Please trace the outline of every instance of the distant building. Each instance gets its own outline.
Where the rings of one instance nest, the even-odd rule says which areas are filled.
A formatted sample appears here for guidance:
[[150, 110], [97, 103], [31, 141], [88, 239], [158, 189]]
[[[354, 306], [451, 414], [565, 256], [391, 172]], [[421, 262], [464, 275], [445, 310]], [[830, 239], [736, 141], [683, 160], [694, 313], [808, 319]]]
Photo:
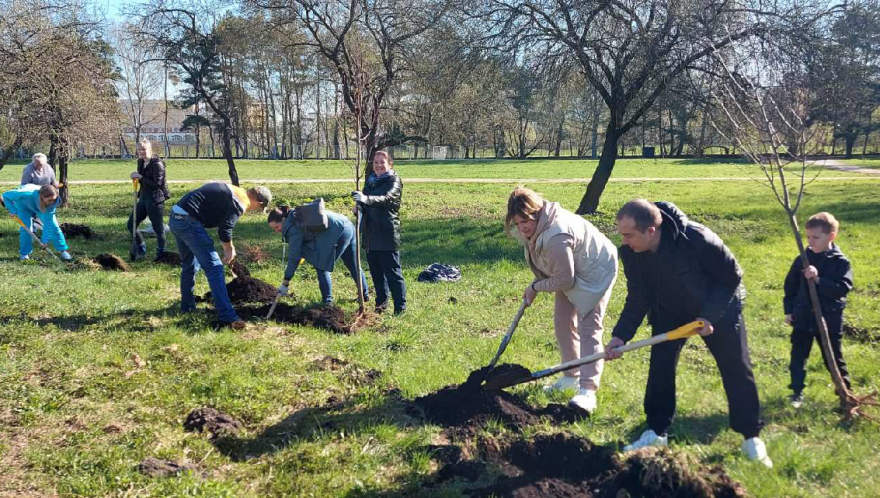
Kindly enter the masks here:
[[[164, 144], [166, 133], [165, 127], [165, 100], [145, 100], [143, 107], [141, 133], [141, 138], [145, 138], [157, 144]], [[195, 107], [181, 109], [169, 104], [168, 108], [167, 135], [170, 145], [196, 145], [196, 135], [194, 130], [183, 131], [181, 128], [187, 116], [195, 113]], [[132, 122], [131, 108], [128, 100], [120, 99], [119, 103], [127, 120], [123, 130], [124, 135], [134, 141], [136, 137], [135, 127]]]

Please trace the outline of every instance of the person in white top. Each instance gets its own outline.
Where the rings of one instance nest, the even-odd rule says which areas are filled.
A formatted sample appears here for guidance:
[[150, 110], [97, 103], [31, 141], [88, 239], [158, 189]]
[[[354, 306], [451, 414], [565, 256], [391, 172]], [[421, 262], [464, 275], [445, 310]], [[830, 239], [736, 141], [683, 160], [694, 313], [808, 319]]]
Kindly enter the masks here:
[[[525, 257], [536, 279], [524, 291], [523, 298], [527, 305], [531, 304], [539, 292], [553, 293], [555, 301], [554, 328], [563, 363], [603, 351], [603, 319], [617, 275], [617, 248], [606, 236], [587, 220], [563, 208], [557, 203], [544, 200], [539, 194], [525, 187], [518, 187], [510, 194], [504, 230], [523, 244]], [[565, 372], [562, 378], [546, 390], [578, 389], [570, 404], [591, 414], [597, 406], [596, 393], [600, 385], [603, 364], [602, 360], [581, 366], [579, 370]]]

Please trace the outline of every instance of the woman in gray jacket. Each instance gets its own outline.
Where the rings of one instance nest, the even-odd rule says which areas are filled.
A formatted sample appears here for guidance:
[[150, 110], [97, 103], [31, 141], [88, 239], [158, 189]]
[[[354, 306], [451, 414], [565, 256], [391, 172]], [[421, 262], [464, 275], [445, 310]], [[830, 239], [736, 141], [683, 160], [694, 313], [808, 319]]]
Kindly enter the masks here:
[[[530, 189], [519, 187], [510, 194], [505, 224], [506, 230], [524, 245], [526, 259], [535, 277], [534, 281], [525, 289], [523, 299], [529, 306], [539, 292], [553, 293], [555, 298], [554, 329], [561, 353], [562, 361], [566, 362], [603, 351], [603, 319], [617, 275], [617, 249], [607, 237], [587, 220], [561, 207], [558, 203], [547, 201]], [[570, 400], [570, 405], [591, 413], [597, 406], [596, 391], [599, 387], [603, 364], [602, 360], [584, 365], [577, 371], [567, 371], [562, 378], [547, 390], [577, 389], [577, 394]]]
[[[340, 257], [357, 285], [358, 273], [355, 260], [355, 229], [350, 220], [344, 216], [327, 210], [328, 226], [326, 230], [315, 232], [303, 229], [299, 226], [294, 215], [294, 210], [286, 206], [279, 206], [269, 212], [268, 224], [276, 232], [281, 233], [288, 246], [288, 260], [283, 282], [279, 289], [279, 295], [288, 295], [289, 285], [302, 259], [310, 263], [316, 270], [323, 303], [328, 304], [333, 303], [331, 273]], [[366, 277], [361, 270], [360, 275], [365, 300], [369, 300]]]

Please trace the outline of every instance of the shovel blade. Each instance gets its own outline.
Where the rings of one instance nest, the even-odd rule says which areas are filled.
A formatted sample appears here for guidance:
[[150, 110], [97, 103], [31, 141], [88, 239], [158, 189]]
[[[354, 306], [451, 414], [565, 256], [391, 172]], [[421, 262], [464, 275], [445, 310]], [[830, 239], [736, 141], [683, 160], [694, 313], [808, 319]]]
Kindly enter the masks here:
[[531, 371], [521, 365], [511, 364], [502, 364], [491, 371], [484, 380], [483, 385], [483, 390], [498, 390], [534, 380]]

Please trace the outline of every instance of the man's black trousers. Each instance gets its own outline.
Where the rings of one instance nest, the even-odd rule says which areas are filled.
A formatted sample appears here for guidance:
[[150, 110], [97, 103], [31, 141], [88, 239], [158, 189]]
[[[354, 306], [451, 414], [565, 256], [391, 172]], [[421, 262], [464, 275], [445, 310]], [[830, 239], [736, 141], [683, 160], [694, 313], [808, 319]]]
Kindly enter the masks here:
[[[714, 333], [702, 339], [714, 357], [721, 375], [724, 389], [727, 396], [730, 424], [732, 429], [747, 438], [756, 437], [763, 426], [757, 389], [752, 370], [747, 341], [747, 334], [740, 306], [729, 306], [728, 311], [719, 323], [714, 323]], [[674, 418], [676, 406], [676, 369], [680, 353], [688, 339], [683, 339], [659, 344], [652, 347], [648, 380], [644, 404], [648, 427], [658, 434], [666, 433]], [[688, 322], [685, 320], [660, 320], [653, 326], [655, 334], [665, 333]]]

